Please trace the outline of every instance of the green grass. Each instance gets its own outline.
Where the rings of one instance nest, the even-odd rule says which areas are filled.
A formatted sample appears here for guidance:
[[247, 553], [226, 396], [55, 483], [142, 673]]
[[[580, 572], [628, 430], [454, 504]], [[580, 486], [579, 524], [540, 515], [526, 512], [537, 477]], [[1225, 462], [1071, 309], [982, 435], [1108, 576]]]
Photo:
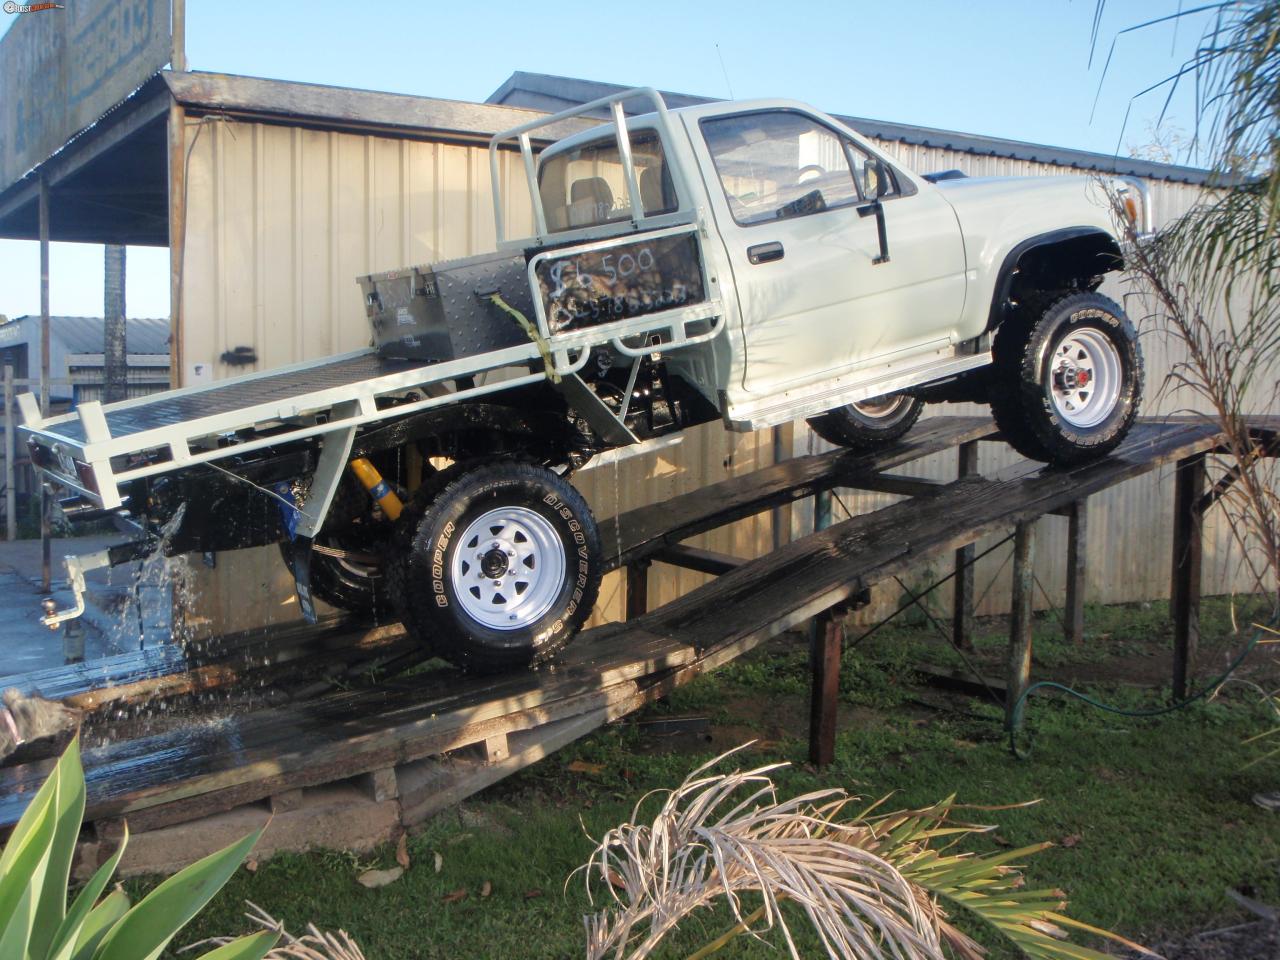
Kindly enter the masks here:
[[[995, 705], [957, 699], [944, 711], [919, 706], [911, 657], [936, 650], [925, 632], [895, 628], [847, 651], [842, 672], [844, 708], [835, 764], [820, 773], [806, 767], [803, 731], [807, 685], [805, 653], [793, 646], [758, 654], [683, 688], [653, 713], [710, 715], [716, 731], [766, 740], [745, 762], [788, 760], [794, 765], [777, 777], [786, 794], [835, 785], [872, 799], [893, 792], [893, 806], [927, 805], [954, 793], [964, 802], [991, 805], [1042, 799], [1032, 808], [973, 814], [973, 820], [1000, 824], [998, 834], [980, 841], [989, 848], [1051, 840], [1060, 844], [1028, 864], [1030, 882], [1067, 890], [1073, 916], [1138, 939], [1177, 935], [1245, 919], [1223, 893], [1232, 886], [1272, 904], [1280, 902], [1280, 820], [1250, 804], [1253, 792], [1280, 787], [1280, 769], [1245, 765], [1256, 754], [1241, 741], [1268, 723], [1265, 715], [1245, 691], [1156, 720], [1125, 720], [1064, 700], [1036, 698], [1028, 706], [1028, 760], [1010, 756]], [[726, 745], [691, 742], [677, 749], [626, 724], [605, 729], [433, 820], [408, 843], [414, 865], [402, 879], [380, 890], [365, 890], [354, 879], [362, 869], [394, 863], [390, 849], [357, 859], [341, 854], [282, 855], [236, 876], [181, 940], [242, 931], [241, 902], [250, 898], [298, 931], [310, 921], [325, 929], [344, 928], [360, 942], [368, 959], [582, 956], [582, 915], [590, 910], [579, 879], [564, 883], [592, 848], [589, 838], [626, 818], [644, 791], [678, 784], [687, 771]], [[1158, 607], [1090, 611], [1090, 632], [1110, 634], [1098, 663], [1118, 654], [1163, 654], [1166, 644]], [[728, 927], [722, 911], [693, 918], [660, 956], [681, 958]], [[1161, 693], [1112, 684], [1090, 690], [1132, 707], [1164, 703]], [[743, 940], [725, 955], [780, 957], [777, 949]], [[1204, 619], [1209, 634], [1226, 626], [1222, 610], [1211, 604]], [[573, 773], [567, 766], [576, 759], [603, 765], [598, 773]], [[445, 895], [465, 888], [467, 899], [446, 903]], [[479, 897], [486, 880], [493, 892]]]

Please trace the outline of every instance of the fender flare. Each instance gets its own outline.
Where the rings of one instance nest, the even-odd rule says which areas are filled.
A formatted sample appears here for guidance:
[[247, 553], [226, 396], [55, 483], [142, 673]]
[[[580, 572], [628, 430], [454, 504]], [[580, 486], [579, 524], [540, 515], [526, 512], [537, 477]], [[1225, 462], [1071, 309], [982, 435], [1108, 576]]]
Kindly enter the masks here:
[[1112, 272], [1123, 268], [1123, 255], [1114, 236], [1097, 226], [1075, 226], [1059, 229], [1030, 237], [1013, 246], [1006, 255], [997, 274], [985, 332], [992, 332], [1007, 318], [1009, 299], [1019, 263], [1031, 251], [1089, 237], [1103, 239], [1106, 252], [1114, 258], [1114, 263], [1101, 272]]

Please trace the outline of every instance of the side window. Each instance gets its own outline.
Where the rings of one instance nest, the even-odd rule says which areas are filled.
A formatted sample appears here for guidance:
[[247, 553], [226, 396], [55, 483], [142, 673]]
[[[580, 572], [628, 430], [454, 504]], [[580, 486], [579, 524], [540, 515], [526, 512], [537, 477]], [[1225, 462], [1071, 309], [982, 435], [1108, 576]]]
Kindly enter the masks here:
[[806, 215], [856, 203], [860, 200], [843, 140], [829, 129], [800, 114], [778, 111], [703, 120], [702, 130], [734, 218], [741, 225]]
[[[543, 161], [539, 170], [539, 188], [549, 231], [554, 232], [597, 225], [631, 218], [624, 166], [619, 156], [615, 137], [610, 136], [550, 156]], [[659, 138], [655, 131], [640, 129], [631, 133], [631, 146], [644, 216], [675, 212], [678, 204]]]

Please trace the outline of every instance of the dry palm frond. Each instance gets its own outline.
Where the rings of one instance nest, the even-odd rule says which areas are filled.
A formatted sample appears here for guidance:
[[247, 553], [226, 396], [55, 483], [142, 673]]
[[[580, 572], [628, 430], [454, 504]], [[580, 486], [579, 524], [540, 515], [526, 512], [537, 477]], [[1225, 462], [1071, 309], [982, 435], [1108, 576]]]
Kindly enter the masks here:
[[[776, 928], [793, 959], [800, 956], [781, 903], [789, 900], [802, 911], [829, 957], [871, 960], [941, 960], [948, 955], [977, 960], [985, 951], [951, 924], [939, 901], [943, 899], [986, 920], [1027, 955], [1038, 960], [1103, 960], [1104, 954], [1066, 942], [1065, 926], [1107, 935], [1062, 916], [1063, 896], [1058, 890], [1023, 890], [1023, 877], [1011, 864], [1050, 845], [1044, 844], [987, 856], [953, 851], [957, 839], [994, 828], [952, 822], [952, 800], [924, 810], [874, 815], [874, 806], [851, 818], [845, 811], [851, 800], [840, 790], [823, 790], [781, 802], [769, 775], [785, 763], [715, 775], [709, 771], [736, 750], [696, 769], [679, 788], [658, 794], [663, 800], [651, 822], [640, 822], [644, 797], [633, 811], [633, 820], [607, 832], [583, 869], [589, 895], [606, 890], [613, 905], [585, 918], [588, 960], [645, 958], [690, 914], [724, 899], [728, 904], [737, 926], [696, 955], [702, 958], [741, 933], [757, 936]], [[756, 894], [761, 906], [744, 916], [743, 894]]]
[[[308, 924], [307, 931], [302, 937], [294, 937], [285, 930], [282, 922], [275, 919], [262, 908], [250, 901], [246, 901], [249, 908], [245, 915], [251, 921], [264, 929], [279, 932], [283, 942], [268, 953], [265, 960], [366, 960], [361, 950], [345, 931], [340, 930], [336, 933], [318, 931], [314, 924]], [[184, 949], [191, 950], [208, 945], [219, 946], [231, 942], [232, 938], [218, 937], [196, 943]]]

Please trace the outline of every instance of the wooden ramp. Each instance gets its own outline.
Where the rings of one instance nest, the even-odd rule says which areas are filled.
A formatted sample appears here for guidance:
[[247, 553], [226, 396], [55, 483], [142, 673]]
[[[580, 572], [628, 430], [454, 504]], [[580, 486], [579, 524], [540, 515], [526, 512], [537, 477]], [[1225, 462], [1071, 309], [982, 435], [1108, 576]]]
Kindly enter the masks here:
[[[836, 452], [792, 460], [623, 515], [604, 539], [622, 533], [621, 562], [640, 566], [655, 558], [714, 565], [714, 559], [670, 552], [689, 536], [832, 487], [886, 488], [911, 498], [805, 536], [757, 560], [724, 562], [721, 577], [658, 609], [581, 635], [557, 664], [535, 673], [475, 679], [447, 669], [403, 676], [362, 691], [331, 694], [309, 702], [210, 719], [153, 737], [125, 741], [85, 752], [89, 821], [127, 816], [132, 831], [154, 829], [332, 782], [363, 776], [383, 798], [398, 798], [401, 824], [409, 825], [627, 713], [781, 633], [844, 603], [868, 585], [905, 571], [921, 560], [1055, 511], [1125, 480], [1217, 448], [1219, 434], [1201, 421], [1141, 422], [1113, 457], [1064, 471], [1026, 462], [993, 477], [968, 476], [946, 484], [898, 477], [888, 471], [923, 456], [997, 435], [986, 419], [936, 418], [923, 423], [909, 438], [871, 456]], [[45, 763], [0, 770], [0, 828], [13, 823], [48, 770]]]

